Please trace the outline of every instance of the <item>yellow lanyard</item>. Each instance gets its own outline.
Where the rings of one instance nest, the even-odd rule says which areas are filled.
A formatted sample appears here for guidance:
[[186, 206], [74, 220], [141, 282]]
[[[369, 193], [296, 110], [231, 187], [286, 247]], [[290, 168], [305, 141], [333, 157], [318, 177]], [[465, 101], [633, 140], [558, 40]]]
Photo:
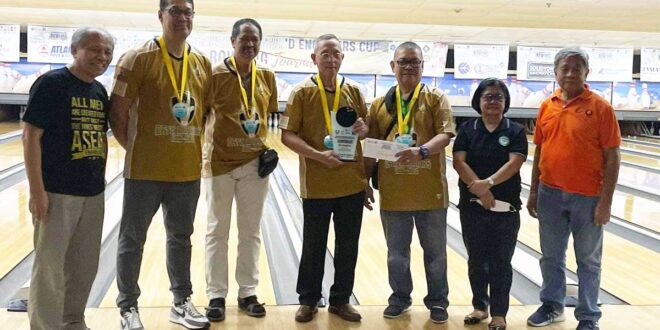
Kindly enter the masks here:
[[167, 51], [167, 49], [163, 35], [159, 38], [159, 42], [162, 55], [174, 90], [178, 98], [178, 102], [183, 103], [183, 96], [187, 80], [188, 68], [188, 52], [184, 47], [183, 59], [183, 63], [181, 89], [179, 90], [177, 85], [172, 62]]
[[401, 96], [400, 87], [401, 86], [397, 85], [396, 90], [396, 99], [398, 120], [399, 126], [398, 124], [399, 135], [406, 134], [406, 130], [408, 126], [408, 123], [411, 117], [412, 111], [420, 92], [421, 87], [421, 83], [418, 83], [413, 93], [412, 99], [410, 103], [408, 108], [409, 110], [404, 119], [403, 114], [401, 103]]
[[[320, 93], [324, 115], [326, 123], [328, 135], [332, 133], [332, 124], [329, 111], [329, 107], [327, 102], [327, 98], [323, 84], [323, 83], [319, 74], [317, 74], [316, 77]], [[341, 89], [338, 75], [336, 77], [335, 92], [334, 101], [332, 109], [333, 112], [337, 112], [339, 105], [339, 100], [341, 93]]]
[[[247, 118], [252, 118], [252, 114], [250, 105], [248, 102], [247, 93], [242, 83], [242, 79], [237, 67], [234, 56], [230, 56], [230, 61], [235, 68], [238, 79], [239, 85], [242, 95], [243, 101], [245, 105], [245, 110]], [[251, 103], [254, 108], [255, 105], [255, 97], [256, 75], [256, 62], [254, 59], [251, 64]]]

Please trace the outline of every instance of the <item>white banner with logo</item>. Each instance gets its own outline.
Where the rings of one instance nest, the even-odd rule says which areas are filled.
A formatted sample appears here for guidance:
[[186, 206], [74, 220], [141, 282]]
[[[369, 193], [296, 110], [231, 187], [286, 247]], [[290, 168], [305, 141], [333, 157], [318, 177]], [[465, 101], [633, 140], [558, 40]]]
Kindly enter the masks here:
[[16, 62], [20, 61], [20, 25], [16, 24], [0, 24], [0, 61], [5, 62]]
[[70, 63], [72, 60], [70, 50], [71, 37], [77, 28], [40, 26], [34, 25], [28, 25], [27, 38], [28, 36], [28, 62], [45, 63]]
[[589, 56], [589, 60], [590, 72], [587, 78], [588, 81], [610, 81], [619, 82], [632, 81], [633, 59], [633, 48], [609, 48], [587, 47], [581, 47]]
[[642, 48], [641, 53], [640, 80], [644, 82], [660, 82], [660, 48]]
[[[261, 51], [257, 58], [258, 62], [278, 72], [299, 72], [308, 73], [318, 71], [311, 58], [315, 45], [315, 38], [277, 37], [266, 37], [261, 42]], [[392, 74], [390, 66], [394, 50], [399, 43], [391, 41], [357, 40], [342, 40], [341, 45], [345, 56], [341, 69], [341, 73], [372, 74]], [[32, 25], [28, 27], [28, 62], [68, 63], [72, 61], [70, 53], [71, 37], [76, 28], [54, 27]], [[233, 54], [233, 50], [229, 34], [209, 31], [194, 31], [188, 39], [189, 43], [207, 55], [213, 64], [217, 64]], [[115, 50], [112, 64], [116, 63], [122, 54], [131, 48], [140, 45], [146, 41], [160, 35], [160, 31], [152, 31], [121, 29], [108, 29], [115, 39]], [[444, 73], [448, 46], [442, 43], [432, 42], [417, 42], [423, 51], [425, 64], [424, 75], [442, 77]]]
[[554, 58], [556, 54], [561, 48], [545, 47], [517, 46], [517, 73], [516, 78], [519, 80], [554, 81]]
[[454, 47], [454, 64], [455, 68], [454, 73], [456, 79], [482, 79], [492, 77], [502, 79], [506, 79], [507, 75], [509, 55], [509, 48], [508, 44], [489, 45], [463, 44], [456, 44]]

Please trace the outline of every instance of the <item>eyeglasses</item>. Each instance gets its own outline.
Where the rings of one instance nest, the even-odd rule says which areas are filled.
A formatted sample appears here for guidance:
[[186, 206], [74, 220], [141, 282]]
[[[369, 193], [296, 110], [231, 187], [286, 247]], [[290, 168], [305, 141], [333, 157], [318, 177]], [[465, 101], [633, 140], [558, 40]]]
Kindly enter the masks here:
[[167, 10], [168, 14], [176, 18], [183, 16], [184, 18], [189, 19], [193, 18], [195, 12], [191, 10], [182, 10], [174, 6], [173, 6], [168, 9]]
[[412, 68], [419, 68], [423, 62], [423, 61], [416, 59], [397, 59], [396, 62], [398, 66], [403, 67], [409, 66]]
[[491, 102], [502, 102], [504, 99], [504, 95], [502, 94], [483, 94], [481, 95], [481, 99], [482, 101]]

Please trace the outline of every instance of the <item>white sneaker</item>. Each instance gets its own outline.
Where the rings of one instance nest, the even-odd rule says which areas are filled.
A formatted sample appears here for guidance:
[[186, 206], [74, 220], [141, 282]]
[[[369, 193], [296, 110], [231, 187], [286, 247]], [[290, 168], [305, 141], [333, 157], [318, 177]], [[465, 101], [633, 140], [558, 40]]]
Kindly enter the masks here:
[[176, 323], [184, 326], [189, 329], [203, 329], [210, 326], [208, 319], [203, 315], [197, 311], [189, 296], [184, 303], [178, 306], [172, 306], [170, 312], [170, 322]]
[[135, 307], [131, 307], [129, 311], [124, 313], [120, 322], [121, 330], [145, 330], [142, 323], [138, 312]]

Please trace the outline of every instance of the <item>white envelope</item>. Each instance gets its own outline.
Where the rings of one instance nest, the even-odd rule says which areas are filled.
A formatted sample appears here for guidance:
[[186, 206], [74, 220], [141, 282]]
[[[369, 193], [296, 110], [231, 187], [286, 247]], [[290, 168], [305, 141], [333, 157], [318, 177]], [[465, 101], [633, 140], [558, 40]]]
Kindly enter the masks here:
[[366, 157], [385, 160], [390, 161], [397, 161], [398, 157], [393, 156], [397, 153], [407, 148], [407, 146], [394, 142], [369, 138], [364, 139], [364, 145], [363, 156]]

